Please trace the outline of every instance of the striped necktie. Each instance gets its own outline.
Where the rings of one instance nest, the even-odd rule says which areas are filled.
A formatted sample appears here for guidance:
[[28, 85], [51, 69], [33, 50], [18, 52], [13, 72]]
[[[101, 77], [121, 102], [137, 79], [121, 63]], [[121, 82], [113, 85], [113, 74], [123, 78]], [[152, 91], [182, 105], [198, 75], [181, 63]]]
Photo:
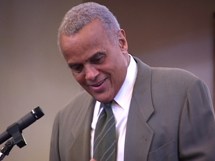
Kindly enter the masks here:
[[111, 104], [112, 103], [107, 103], [109, 104], [102, 104], [103, 108], [102, 112], [101, 112], [96, 125], [94, 140], [94, 156], [93, 156], [96, 161], [116, 161], [116, 149], [117, 151], [116, 144], [116, 134], [115, 119], [112, 111]]

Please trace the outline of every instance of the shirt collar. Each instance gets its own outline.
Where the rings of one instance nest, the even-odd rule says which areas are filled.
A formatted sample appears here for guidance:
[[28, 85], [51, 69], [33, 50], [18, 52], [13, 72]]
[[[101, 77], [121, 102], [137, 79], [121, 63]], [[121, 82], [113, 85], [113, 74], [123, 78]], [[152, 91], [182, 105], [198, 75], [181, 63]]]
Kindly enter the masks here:
[[132, 95], [133, 89], [137, 74], [137, 65], [133, 57], [129, 54], [130, 58], [130, 60], [129, 65], [127, 69], [127, 73], [124, 81], [119, 91], [115, 97], [114, 99], [118, 105], [124, 109], [127, 108], [127, 109], [129, 108]]

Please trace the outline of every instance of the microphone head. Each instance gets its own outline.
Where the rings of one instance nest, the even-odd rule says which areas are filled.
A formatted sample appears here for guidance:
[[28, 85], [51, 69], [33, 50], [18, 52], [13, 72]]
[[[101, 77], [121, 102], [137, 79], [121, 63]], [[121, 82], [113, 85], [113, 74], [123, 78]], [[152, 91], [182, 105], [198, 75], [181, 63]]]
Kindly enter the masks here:
[[37, 119], [41, 118], [44, 114], [41, 108], [39, 106], [37, 107], [36, 108], [32, 110], [32, 113], [36, 119]]

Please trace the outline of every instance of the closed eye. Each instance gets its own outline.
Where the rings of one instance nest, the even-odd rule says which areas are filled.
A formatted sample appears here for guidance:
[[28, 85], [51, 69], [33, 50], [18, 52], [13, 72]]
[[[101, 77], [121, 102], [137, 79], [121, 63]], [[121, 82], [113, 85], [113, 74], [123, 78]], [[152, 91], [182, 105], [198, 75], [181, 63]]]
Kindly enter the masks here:
[[96, 53], [93, 57], [90, 58], [90, 63], [95, 64], [100, 64], [104, 62], [106, 55], [104, 52], [100, 52]]
[[[88, 62], [91, 64], [97, 64], [95, 65], [100, 64], [101, 64], [105, 61], [106, 55], [106, 53], [104, 52], [97, 52], [97, 53], [93, 55], [93, 56], [89, 58]], [[82, 72], [84, 68], [84, 64], [80, 63], [76, 63], [72, 64], [68, 64], [69, 68], [74, 72], [76, 73], [80, 73]]]
[[69, 64], [69, 68], [74, 72], [78, 73], [82, 72], [83, 68], [83, 64]]

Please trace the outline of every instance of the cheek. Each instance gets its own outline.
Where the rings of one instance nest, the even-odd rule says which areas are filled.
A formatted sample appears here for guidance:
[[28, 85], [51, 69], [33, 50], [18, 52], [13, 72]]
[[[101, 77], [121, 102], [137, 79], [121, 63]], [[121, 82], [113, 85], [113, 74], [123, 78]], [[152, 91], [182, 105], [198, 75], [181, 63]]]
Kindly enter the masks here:
[[84, 83], [84, 76], [80, 74], [76, 74], [72, 73], [75, 80], [81, 85], [85, 84]]
[[124, 60], [122, 58], [121, 61], [116, 61], [113, 67], [112, 76], [111, 75], [112, 79], [112, 83], [114, 83], [115, 88], [118, 88], [116, 89], [120, 88], [125, 78], [127, 71], [127, 66], [126, 62], [122, 61]]

